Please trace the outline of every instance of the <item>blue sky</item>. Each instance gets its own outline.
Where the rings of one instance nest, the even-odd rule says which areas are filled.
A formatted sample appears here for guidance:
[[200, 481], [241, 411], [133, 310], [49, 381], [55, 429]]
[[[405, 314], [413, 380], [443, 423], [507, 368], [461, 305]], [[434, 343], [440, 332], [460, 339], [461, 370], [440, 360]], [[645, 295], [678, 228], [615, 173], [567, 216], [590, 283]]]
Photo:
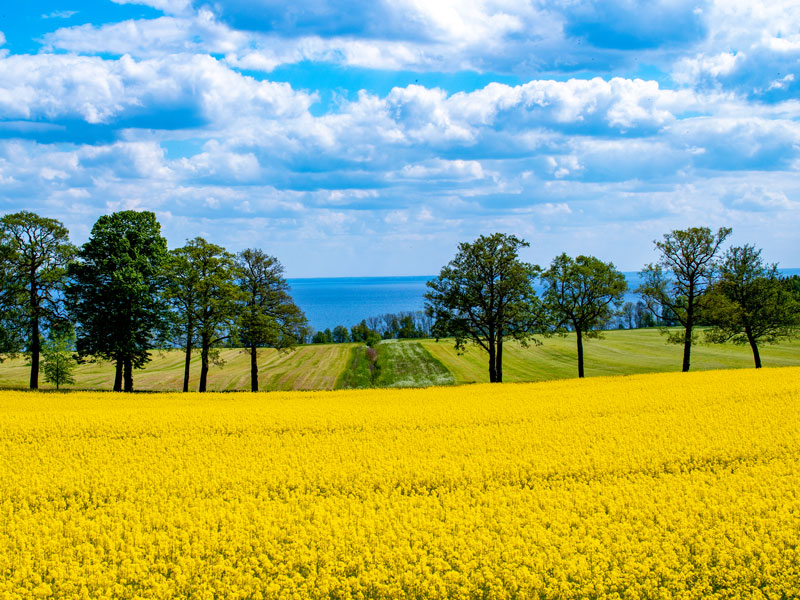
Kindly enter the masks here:
[[171, 248], [199, 234], [234, 251], [257, 246], [279, 257], [290, 277], [434, 274], [454, 255], [458, 243], [496, 230], [516, 234], [532, 243], [524, 258], [544, 265], [562, 251], [595, 255], [630, 272], [655, 259], [652, 241], [673, 228], [733, 226], [733, 244], [756, 243], [766, 259], [787, 267], [800, 267], [800, 5], [796, 2], [649, 0], [586, 1], [440, 0], [347, 1], [207, 0], [58, 0], [0, 7], [0, 214], [28, 209], [64, 221], [77, 244], [85, 241], [97, 216], [126, 208], [155, 210]]

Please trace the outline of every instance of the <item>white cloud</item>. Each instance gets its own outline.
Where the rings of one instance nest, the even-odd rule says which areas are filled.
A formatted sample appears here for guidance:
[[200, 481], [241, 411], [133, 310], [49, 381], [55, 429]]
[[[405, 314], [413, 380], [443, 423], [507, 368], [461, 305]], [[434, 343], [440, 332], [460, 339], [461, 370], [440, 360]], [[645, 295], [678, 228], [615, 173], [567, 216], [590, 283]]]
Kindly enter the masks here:
[[59, 10], [61, 11], [56, 11], [46, 14], [42, 14], [40, 18], [47, 19], [67, 19], [73, 16], [78, 13], [78, 11], [70, 10]]
[[183, 55], [139, 61], [124, 56], [119, 60], [104, 60], [100, 58], [42, 54], [38, 55], [15, 55], [0, 59], [0, 114], [6, 119], [43, 120], [80, 119], [91, 124], [111, 123], [116, 119], [154, 117], [166, 110], [180, 111], [187, 120], [228, 121], [255, 114], [265, 117], [293, 116], [304, 112], [313, 100], [307, 94], [294, 92], [288, 84], [258, 81], [235, 73], [209, 56]]
[[150, 6], [159, 10], [172, 14], [181, 14], [189, 12], [191, 10], [192, 0], [111, 0], [117, 4], [136, 4]]
[[194, 52], [221, 54], [230, 53], [248, 45], [249, 39], [247, 35], [233, 30], [217, 22], [208, 10], [203, 9], [189, 17], [166, 16], [153, 19], [131, 20], [97, 26], [90, 24], [58, 29], [44, 36], [45, 47], [85, 54], [106, 53], [121, 55], [128, 54], [137, 57], [159, 57], [165, 53]]

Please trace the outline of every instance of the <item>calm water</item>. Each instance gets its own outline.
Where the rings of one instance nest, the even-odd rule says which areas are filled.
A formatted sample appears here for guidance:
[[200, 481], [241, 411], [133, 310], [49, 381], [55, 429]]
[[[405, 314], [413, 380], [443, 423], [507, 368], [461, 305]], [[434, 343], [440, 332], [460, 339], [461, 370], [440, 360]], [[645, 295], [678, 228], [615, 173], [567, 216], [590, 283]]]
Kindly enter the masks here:
[[[288, 279], [294, 301], [305, 313], [311, 326], [316, 330], [322, 330], [340, 325], [350, 327], [363, 319], [388, 313], [392, 313], [423, 310], [424, 304], [423, 295], [427, 289], [425, 283], [434, 276], [412, 276], [404, 277], [332, 278], [318, 278]], [[639, 273], [635, 272], [625, 273], [629, 289], [635, 289], [640, 283]], [[782, 273], [787, 275], [800, 274], [800, 269], [781, 269]], [[634, 302], [640, 298], [629, 291], [624, 300]]]

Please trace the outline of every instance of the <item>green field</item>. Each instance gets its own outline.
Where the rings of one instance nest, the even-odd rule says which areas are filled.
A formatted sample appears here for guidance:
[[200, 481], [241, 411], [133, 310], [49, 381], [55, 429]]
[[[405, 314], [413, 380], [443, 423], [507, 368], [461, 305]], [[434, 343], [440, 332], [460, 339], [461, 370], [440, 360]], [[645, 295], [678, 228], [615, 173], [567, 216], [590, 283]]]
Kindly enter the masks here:
[[[683, 353], [683, 345], [667, 344], [665, 338], [655, 329], [613, 330], [605, 332], [602, 339], [584, 339], [585, 373], [587, 377], [611, 375], [680, 371]], [[577, 352], [574, 334], [564, 337], [540, 338], [542, 345], [522, 348], [516, 343], [504, 344], [503, 369], [503, 382], [539, 381], [577, 377]], [[464, 353], [459, 355], [450, 340], [422, 340], [422, 345], [451, 370], [457, 384], [480, 382], [488, 382], [488, 360], [486, 352], [471, 344]], [[692, 348], [691, 370], [702, 370], [753, 367], [753, 358], [749, 346], [695, 343]], [[800, 340], [759, 347], [764, 367], [800, 365]]]
[[[485, 352], [471, 345], [463, 354], [456, 353], [452, 340], [387, 340], [377, 345], [377, 371], [370, 370], [364, 346], [357, 344], [304, 345], [285, 353], [266, 348], [259, 351], [259, 381], [262, 390], [303, 390], [369, 387], [419, 387], [488, 381], [488, 362]], [[656, 329], [638, 330], [614, 330], [605, 332], [603, 339], [584, 341], [586, 376], [616, 375], [681, 370], [682, 346], [668, 344]], [[577, 367], [574, 335], [563, 337], [544, 338], [541, 345], [522, 348], [514, 342], [504, 345], [503, 378], [505, 382], [546, 380], [577, 377]], [[182, 388], [184, 356], [181, 350], [153, 351], [152, 360], [146, 368], [134, 372], [134, 387], [138, 390], [176, 391]], [[237, 349], [220, 349], [220, 357], [225, 364], [211, 366], [208, 387], [211, 391], [249, 390], [249, 354]], [[748, 346], [697, 344], [692, 347], [692, 370], [731, 368], [751, 368], [754, 362]], [[114, 370], [110, 362], [83, 364], [77, 369], [75, 389], [112, 389]], [[762, 345], [761, 352], [764, 366], [800, 366], [800, 339], [775, 345]], [[0, 388], [27, 388], [29, 370], [23, 358], [13, 358], [0, 363]], [[197, 389], [200, 367], [199, 351], [194, 353], [192, 364], [191, 389]], [[40, 376], [40, 388], [53, 388]]]
[[[337, 379], [346, 366], [351, 351], [357, 344], [304, 345], [287, 352], [279, 352], [273, 349], [259, 349], [259, 378], [260, 390], [299, 390], [334, 389]], [[181, 391], [183, 382], [184, 354], [182, 350], [153, 351], [152, 360], [143, 370], [134, 370], [134, 386], [135, 390], [160, 391]], [[209, 391], [250, 390], [250, 358], [248, 353], [239, 349], [220, 349], [220, 358], [225, 362], [221, 366], [212, 364], [209, 371], [208, 384]], [[84, 389], [113, 389], [114, 365], [108, 362], [79, 365], [75, 374], [76, 384], [67, 388]], [[0, 387], [26, 388], [29, 380], [29, 370], [24, 359], [16, 358], [0, 362]], [[191, 367], [190, 390], [197, 390], [200, 371], [200, 351], [194, 351]], [[44, 377], [40, 372], [40, 389], [50, 389], [55, 387], [44, 382]]]

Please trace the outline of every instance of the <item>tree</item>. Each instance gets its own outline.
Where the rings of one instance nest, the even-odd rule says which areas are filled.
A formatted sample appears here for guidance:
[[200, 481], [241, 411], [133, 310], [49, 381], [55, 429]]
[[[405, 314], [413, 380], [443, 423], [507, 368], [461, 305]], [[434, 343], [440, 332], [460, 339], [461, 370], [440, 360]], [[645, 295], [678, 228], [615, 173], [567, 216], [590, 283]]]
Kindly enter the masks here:
[[716, 343], [731, 341], [737, 344], [749, 344], [752, 350], [756, 369], [762, 366], [758, 346], [759, 342], [772, 343], [795, 334], [800, 322], [800, 304], [778, 275], [777, 265], [766, 265], [761, 258], [761, 251], [750, 245], [728, 248], [721, 261], [715, 280], [709, 289], [704, 317], [714, 326], [707, 334], [707, 340]]
[[345, 327], [341, 325], [337, 325], [332, 332], [332, 338], [334, 343], [345, 343], [350, 341], [350, 335], [348, 331]]
[[545, 305], [554, 319], [556, 331], [563, 332], [571, 328], [576, 334], [578, 362], [578, 377], [584, 377], [584, 364], [583, 337], [592, 338], [600, 337], [601, 333], [597, 328], [617, 314], [610, 305], [619, 306], [628, 287], [624, 275], [614, 267], [613, 263], [605, 263], [592, 256], [579, 256], [574, 260], [564, 253], [554, 259], [549, 269], [540, 276], [545, 288], [543, 298]]
[[369, 347], [374, 347], [382, 338], [379, 332], [369, 327], [366, 320], [362, 320], [360, 323], [351, 327], [350, 336], [353, 342], [363, 342]]
[[14, 268], [10, 258], [14, 253], [9, 246], [0, 244], [0, 363], [4, 360], [6, 356], [16, 354], [25, 347], [25, 341], [23, 333], [26, 321], [21, 307], [18, 302], [18, 292], [15, 279]]
[[168, 259], [165, 264], [165, 280], [164, 297], [171, 309], [170, 316], [170, 336], [185, 348], [185, 352], [183, 386], [182, 391], [188, 393], [191, 362], [191, 356], [195, 341], [197, 304], [199, 291], [198, 286], [198, 273], [192, 262], [194, 248], [190, 241], [185, 247], [170, 250]]
[[634, 326], [634, 312], [635, 308], [633, 302], [624, 302], [624, 304], [622, 307], [622, 312], [623, 326], [631, 330]]
[[[218, 353], [211, 348], [229, 338], [234, 331], [241, 293], [237, 284], [237, 273], [235, 257], [220, 246], [208, 242], [201, 237], [197, 237], [175, 252], [186, 259], [182, 264], [187, 271], [185, 281], [186, 286], [191, 286], [194, 310], [180, 317], [183, 323], [192, 322], [190, 333], [196, 334], [199, 338], [201, 354], [201, 370], [198, 391], [203, 392], [207, 391], [207, 380], [210, 360], [221, 364]], [[191, 351], [191, 337], [187, 345], [187, 365]], [[185, 382], [189, 380], [186, 373]]]
[[684, 344], [682, 371], [689, 372], [693, 330], [714, 270], [714, 260], [720, 246], [731, 232], [730, 228], [721, 228], [714, 235], [708, 227], [696, 227], [685, 230], [675, 230], [663, 236], [663, 241], [653, 241], [661, 256], [656, 264], [647, 264], [641, 273], [643, 282], [636, 290], [642, 297], [647, 307], [654, 315], [664, 317], [663, 309], [667, 309], [671, 318], [685, 330], [681, 333], [674, 333], [665, 329], [661, 331], [668, 333], [668, 342]]
[[38, 389], [42, 332], [50, 325], [65, 318], [62, 309], [63, 292], [67, 267], [75, 252], [75, 247], [70, 243], [67, 228], [57, 220], [42, 217], [28, 210], [4, 216], [0, 221], [0, 257], [3, 261], [2, 274], [2, 315], [5, 327], [0, 340], [7, 351], [15, 352], [21, 349], [20, 344], [26, 345], [31, 361], [29, 389]]
[[75, 383], [73, 372], [77, 364], [74, 355], [74, 345], [75, 339], [73, 331], [61, 332], [53, 330], [48, 340], [42, 346], [42, 365], [46, 382], [55, 384], [58, 391], [61, 385]]
[[539, 271], [538, 267], [521, 261], [518, 256], [519, 250], [530, 244], [512, 235], [497, 233], [487, 236], [481, 236], [472, 243], [460, 243], [455, 258], [442, 268], [438, 277], [428, 282], [429, 291], [425, 295], [425, 311], [434, 320], [433, 333], [436, 337], [454, 336], [456, 349], [463, 351], [469, 341], [483, 348], [488, 353], [490, 382], [502, 382], [503, 341], [509, 338], [519, 340], [524, 346], [532, 337], [532, 333], [541, 323], [541, 303], [533, 290], [533, 282]]
[[[296, 305], [289, 294], [289, 287], [283, 275], [283, 267], [277, 258], [257, 249], [247, 249], [237, 254], [236, 261], [238, 268], [238, 284], [242, 294], [242, 311], [238, 320], [238, 334], [241, 341], [249, 350], [251, 361], [251, 391], [258, 391], [258, 375], [257, 348], [267, 346], [280, 350], [293, 347], [298, 340], [305, 337], [308, 324], [305, 315]], [[332, 339], [332, 332], [326, 328], [325, 337], [329, 343]]]
[[101, 216], [93, 226], [89, 240], [80, 249], [77, 261], [70, 265], [70, 282], [67, 292], [71, 312], [76, 323], [77, 337], [77, 350], [80, 357], [92, 356], [114, 361], [116, 365], [114, 391], [123, 390], [133, 392], [133, 369], [143, 367], [150, 359], [149, 350], [166, 327], [167, 321], [166, 307], [162, 297], [164, 264], [167, 259], [167, 246], [154, 212], [129, 210]]
[[651, 312], [647, 308], [644, 302], [640, 300], [635, 304], [634, 317], [634, 323], [636, 328], [649, 328], [655, 326], [655, 318]]

